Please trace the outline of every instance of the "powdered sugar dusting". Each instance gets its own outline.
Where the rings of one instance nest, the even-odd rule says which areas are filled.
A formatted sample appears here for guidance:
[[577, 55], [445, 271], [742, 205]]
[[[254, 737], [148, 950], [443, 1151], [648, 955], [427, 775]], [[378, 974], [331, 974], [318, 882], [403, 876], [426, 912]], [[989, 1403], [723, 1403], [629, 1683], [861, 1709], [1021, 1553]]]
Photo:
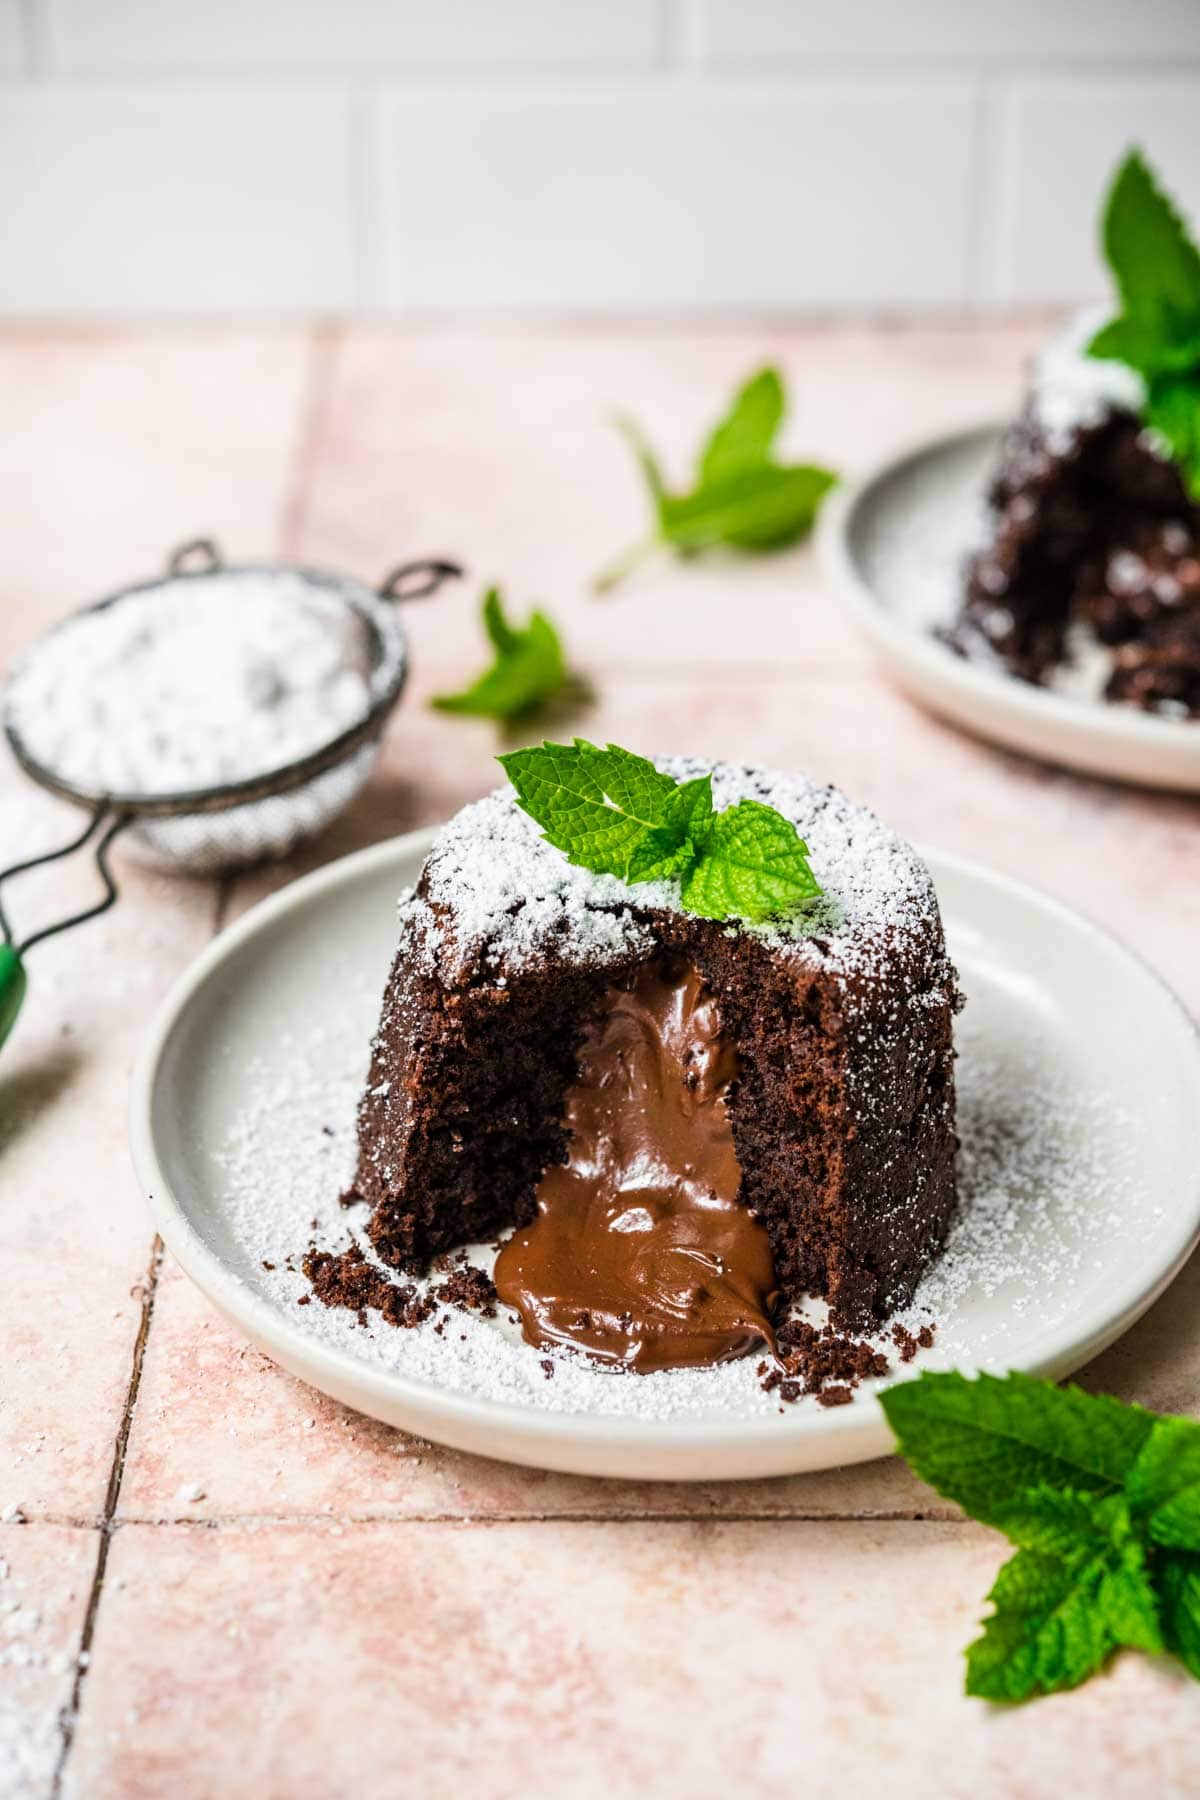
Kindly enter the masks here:
[[268, 774], [316, 750], [365, 717], [370, 698], [364, 638], [349, 607], [317, 581], [288, 570], [246, 568], [160, 583], [69, 619], [30, 648], [15, 666], [5, 697], [5, 714], [37, 761], [85, 789], [152, 796], [215, 787]]
[[[61, 1740], [59, 1711], [48, 1702], [51, 1692], [66, 1696], [76, 1668], [86, 1663], [87, 1654], [61, 1645], [54, 1621], [46, 1617], [38, 1586], [10, 1564], [9, 1555], [0, 1554], [0, 1795], [16, 1800], [49, 1793]], [[0, 1522], [18, 1523], [25, 1517], [18, 1506], [8, 1505], [0, 1515]], [[9, 1547], [0, 1536], [0, 1546]]]
[[[654, 948], [646, 913], [680, 910], [677, 883], [655, 882], [633, 885], [574, 866], [544, 839], [536, 823], [517, 806], [512, 788], [504, 788], [462, 810], [440, 833], [429, 856], [420, 894], [402, 900], [408, 919], [418, 925], [425, 952], [447, 985], [467, 979], [485, 952], [500, 956], [508, 968], [520, 967], [565, 935], [574, 960], [605, 966], [633, 953], [648, 954]], [[729, 929], [762, 937], [781, 949], [793, 944], [807, 959], [847, 974], [891, 971], [905, 950], [924, 951], [937, 920], [936, 901], [928, 874], [914, 850], [867, 809], [805, 776], [679, 757], [659, 759], [658, 765], [681, 782], [711, 772], [717, 810], [749, 797], [770, 805], [794, 823], [808, 846], [811, 866], [824, 891], [823, 897], [784, 922], [755, 926], [731, 923]]]
[[[310, 1291], [298, 1264], [311, 1237], [336, 1251], [355, 1239], [374, 1262], [365, 1234], [365, 1208], [342, 1212], [336, 1198], [353, 1164], [355, 1107], [364, 1075], [362, 1040], [352, 1025], [335, 1024], [280, 1042], [267, 1063], [248, 1071], [244, 1102], [233, 1128], [213, 1155], [222, 1215], [232, 1242], [229, 1260], [293, 1327], [369, 1365], [448, 1391], [558, 1414], [584, 1413], [651, 1420], [778, 1417], [779, 1401], [761, 1390], [753, 1358], [715, 1368], [636, 1376], [599, 1367], [576, 1354], [532, 1349], [503, 1312], [492, 1321], [450, 1310], [413, 1330], [396, 1330], [371, 1313], [364, 1327], [347, 1311], [297, 1303]], [[1111, 1093], [1097, 1093], [1072, 1072], [1068, 1041], [1002, 990], [989, 991], [986, 973], [967, 983], [974, 996], [959, 1027], [962, 1209], [945, 1253], [927, 1275], [903, 1322], [914, 1330], [932, 1318], [937, 1324], [937, 1344], [916, 1365], [1011, 1366], [1028, 1334], [1071, 1320], [1098, 1279], [1114, 1233], [1135, 1244], [1153, 1232], [1159, 1211], [1137, 1185], [1136, 1132]], [[490, 1270], [493, 1249], [476, 1245], [471, 1260]], [[888, 1331], [878, 1345], [897, 1367]]]
[[1146, 399], [1144, 380], [1124, 363], [1089, 357], [1086, 345], [1112, 315], [1112, 308], [1087, 309], [1070, 318], [1051, 336], [1032, 361], [1029, 392], [1029, 413], [1044, 437], [1047, 449], [1054, 455], [1068, 454], [1080, 431], [1099, 424], [1114, 411], [1141, 412]]

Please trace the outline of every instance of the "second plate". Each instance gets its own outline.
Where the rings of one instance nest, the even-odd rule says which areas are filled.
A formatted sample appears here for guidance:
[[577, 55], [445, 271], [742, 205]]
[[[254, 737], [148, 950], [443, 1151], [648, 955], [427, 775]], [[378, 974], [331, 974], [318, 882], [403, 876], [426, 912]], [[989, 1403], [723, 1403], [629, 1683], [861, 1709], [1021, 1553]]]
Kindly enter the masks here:
[[1200, 723], [1156, 718], [1134, 709], [1052, 692], [966, 661], [934, 638], [933, 627], [950, 619], [960, 598], [964, 564], [981, 527], [986, 489], [999, 452], [1002, 426], [988, 425], [930, 442], [886, 463], [863, 481], [832, 493], [821, 514], [820, 543], [823, 565], [888, 671], [917, 700], [962, 728], [1005, 747], [1092, 775], [1184, 792], [1200, 792]]

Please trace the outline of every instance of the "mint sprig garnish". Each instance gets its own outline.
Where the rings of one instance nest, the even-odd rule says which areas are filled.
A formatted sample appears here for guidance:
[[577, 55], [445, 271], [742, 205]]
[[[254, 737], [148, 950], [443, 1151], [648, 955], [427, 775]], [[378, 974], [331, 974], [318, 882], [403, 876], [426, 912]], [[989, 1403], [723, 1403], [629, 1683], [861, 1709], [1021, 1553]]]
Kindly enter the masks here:
[[527, 716], [560, 692], [569, 680], [561, 641], [550, 619], [539, 610], [533, 611], [525, 627], [516, 627], [505, 617], [500, 590], [492, 587], [485, 595], [482, 610], [484, 629], [495, 655], [492, 663], [474, 682], [458, 693], [433, 696], [432, 705], [443, 711], [508, 721]]
[[691, 556], [719, 544], [745, 551], [763, 551], [785, 547], [810, 531], [822, 498], [838, 477], [818, 465], [785, 465], [772, 460], [772, 449], [785, 412], [784, 389], [778, 372], [768, 366], [746, 382], [699, 452], [694, 487], [682, 493], [669, 492], [654, 452], [632, 420], [622, 417], [616, 422], [629, 441], [646, 480], [655, 516], [655, 530], [606, 568], [593, 582], [597, 593], [610, 590], [647, 557], [663, 547]]
[[678, 880], [681, 906], [697, 916], [719, 920], [736, 917], [756, 923], [794, 910], [822, 892], [809, 866], [807, 848], [793, 824], [770, 806], [746, 798], [716, 813], [709, 773], [680, 783], [646, 759], [612, 744], [603, 749], [580, 738], [569, 745], [549, 743], [498, 757], [517, 793], [519, 804], [542, 828], [545, 839], [576, 865], [635, 884], [664, 879]]
[[1087, 349], [1092, 357], [1121, 361], [1141, 375], [1146, 386], [1145, 420], [1178, 464], [1191, 496], [1200, 500], [1200, 254], [1177, 210], [1158, 185], [1145, 159], [1135, 150], [1122, 162], [1109, 191], [1102, 227], [1103, 247], [1120, 295], [1121, 312], [1094, 335]]
[[1013, 1701], [1077, 1686], [1121, 1647], [1174, 1654], [1200, 1680], [1200, 1424], [1014, 1373], [1003, 1378], [927, 1372], [916, 1381], [896, 1384], [879, 1396], [900, 1451], [918, 1475], [972, 1516], [1008, 1535], [1018, 1551], [1002, 1568], [988, 1597], [995, 1608], [967, 1653], [966, 1692], [987, 1699]]

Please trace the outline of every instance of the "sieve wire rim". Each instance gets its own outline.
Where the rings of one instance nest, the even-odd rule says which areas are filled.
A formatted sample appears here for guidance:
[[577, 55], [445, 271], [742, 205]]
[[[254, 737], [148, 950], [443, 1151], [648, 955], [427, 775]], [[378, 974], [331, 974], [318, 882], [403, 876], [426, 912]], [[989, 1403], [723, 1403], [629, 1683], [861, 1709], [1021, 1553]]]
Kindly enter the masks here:
[[[306, 565], [267, 561], [250, 561], [193, 570], [183, 569], [123, 587], [70, 612], [35, 639], [22, 654], [22, 662], [55, 635], [70, 628], [78, 619], [110, 608], [133, 596], [195, 580], [215, 581], [251, 574], [292, 575], [334, 596], [356, 614], [365, 629], [371, 665], [367, 675], [372, 697], [361, 718], [312, 751], [254, 776], [211, 786], [150, 795], [94, 788], [65, 779], [31, 752], [5, 710], [3, 731], [17, 763], [29, 777], [53, 794], [89, 809], [107, 808], [131, 818], [166, 818], [219, 812], [293, 791], [340, 764], [364, 744], [379, 736], [405, 685], [409, 666], [408, 637], [398, 617], [388, 618], [395, 644], [390, 644], [380, 623], [379, 608], [392, 603], [361, 580]], [[17, 675], [15, 670], [0, 689], [0, 701], [6, 704], [8, 687]], [[376, 692], [376, 684], [381, 673], [387, 676]]]

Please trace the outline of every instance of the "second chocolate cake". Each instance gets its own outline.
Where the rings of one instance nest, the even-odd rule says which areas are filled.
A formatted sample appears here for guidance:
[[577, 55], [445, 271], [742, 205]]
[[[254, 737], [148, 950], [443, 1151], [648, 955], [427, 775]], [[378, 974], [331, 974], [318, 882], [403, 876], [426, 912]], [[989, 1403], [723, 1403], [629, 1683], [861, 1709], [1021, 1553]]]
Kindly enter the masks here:
[[970, 561], [961, 614], [943, 636], [968, 659], [1001, 666], [1019, 678], [1038, 685], [1066, 685], [1170, 719], [1200, 718], [1200, 509], [1188, 494], [1180, 468], [1142, 418], [1145, 385], [1131, 368], [1088, 356], [1087, 343], [1105, 316], [1098, 312], [1073, 319], [1054, 336], [1034, 361], [1025, 409], [1006, 434], [989, 497], [986, 541]]
[[[644, 1368], [717, 1360], [771, 1342], [772, 1322], [805, 1293], [827, 1296], [838, 1318], [861, 1325], [905, 1304], [944, 1239], [956, 1204], [952, 1020], [958, 998], [930, 876], [911, 847], [832, 787], [756, 769], [718, 765], [712, 772], [715, 805], [756, 798], [785, 815], [803, 836], [824, 896], [787, 921], [754, 926], [684, 913], [673, 882], [627, 883], [577, 867], [545, 841], [508, 788], [464, 809], [438, 836], [416, 890], [400, 902], [399, 939], [360, 1111], [355, 1197], [371, 1204], [370, 1237], [382, 1260], [398, 1268], [420, 1266], [442, 1251], [520, 1228], [501, 1257], [496, 1280], [534, 1342], [570, 1341], [602, 1358]], [[675, 758], [658, 765], [681, 781], [707, 772], [708, 765]]]

